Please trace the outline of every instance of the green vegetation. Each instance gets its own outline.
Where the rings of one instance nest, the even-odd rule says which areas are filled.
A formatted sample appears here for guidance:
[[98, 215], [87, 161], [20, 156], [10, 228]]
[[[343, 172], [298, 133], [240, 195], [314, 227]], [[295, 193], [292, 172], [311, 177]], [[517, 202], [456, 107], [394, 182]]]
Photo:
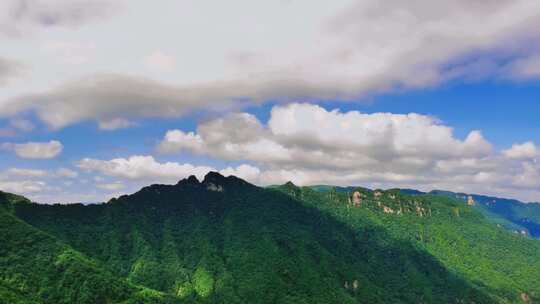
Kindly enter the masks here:
[[13, 303], [522, 303], [521, 293], [527, 293], [532, 304], [540, 299], [540, 243], [499, 229], [461, 201], [439, 196], [409, 196], [394, 190], [384, 192], [350, 188], [299, 188], [290, 183], [266, 189], [253, 186], [237, 178], [210, 173], [201, 184], [193, 176], [174, 185], [151, 185], [132, 195], [119, 197], [101, 205], [41, 205], [10, 197], [0, 197], [0, 246], [0, 302]]
[[[524, 233], [532, 237], [540, 238], [540, 203], [524, 203], [517, 200], [471, 194], [471, 196], [475, 202], [474, 207], [490, 221], [512, 231], [519, 233]], [[434, 190], [429, 194], [452, 197], [461, 200], [466, 200], [469, 195], [464, 193], [456, 193], [448, 191]]]

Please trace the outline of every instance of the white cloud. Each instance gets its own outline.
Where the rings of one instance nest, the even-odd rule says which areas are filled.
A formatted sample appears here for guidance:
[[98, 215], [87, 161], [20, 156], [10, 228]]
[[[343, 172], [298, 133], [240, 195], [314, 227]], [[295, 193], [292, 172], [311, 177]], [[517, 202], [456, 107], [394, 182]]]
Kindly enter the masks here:
[[144, 63], [148, 69], [164, 72], [172, 71], [176, 65], [176, 60], [171, 56], [166, 54], [161, 51], [155, 51], [151, 54], [145, 58]]
[[15, 152], [15, 154], [21, 158], [34, 159], [48, 159], [53, 158], [59, 155], [63, 151], [63, 146], [60, 142], [55, 140], [52, 140], [48, 142], [41, 142], [13, 143], [5, 143], [0, 147], [6, 150], [10, 150]]
[[25, 70], [25, 66], [17, 61], [4, 58], [0, 57], [0, 87], [4, 86], [8, 84], [15, 79], [20, 78]]
[[109, 176], [119, 177], [127, 179], [142, 179], [173, 182], [191, 175], [195, 175], [202, 178], [207, 172], [212, 170], [212, 168], [203, 166], [198, 167], [190, 164], [181, 164], [173, 162], [159, 163], [151, 156], [140, 156], [138, 155], [127, 158], [118, 158], [110, 160], [102, 160], [87, 158], [80, 161], [77, 165], [79, 168], [90, 171], [96, 171]]
[[163, 142], [162, 140], [158, 147], [158, 150], [163, 153], [173, 153], [178, 152], [183, 149], [193, 151], [197, 151], [201, 150], [203, 146], [203, 142], [199, 135], [192, 132], [186, 133], [180, 130], [170, 130], [166, 132]]
[[434, 118], [413, 113], [408, 115], [385, 113], [366, 114], [355, 111], [343, 113], [336, 110], [328, 111], [321, 107], [308, 104], [290, 104], [286, 106], [274, 106], [267, 126], [262, 125], [254, 116], [246, 113], [231, 114], [226, 117], [205, 122], [199, 125], [196, 133], [186, 133], [180, 130], [169, 130], [157, 148], [161, 153], [172, 153], [183, 150], [232, 160], [245, 159], [277, 166], [303, 164], [307, 166], [329, 166], [344, 169], [351, 166], [397, 165], [408, 168], [415, 167], [423, 168], [432, 165], [433, 161], [457, 158], [478, 158], [490, 155], [492, 149], [491, 144], [484, 139], [479, 131], [472, 131], [463, 141], [455, 138], [450, 127], [441, 124]]
[[509, 70], [509, 74], [514, 77], [519, 79], [523, 79], [540, 78], [540, 52], [527, 57], [516, 60], [510, 64], [507, 68]]
[[56, 0], [52, 1], [46, 0], [4, 0], [0, 5], [0, 33], [12, 37], [17, 37], [27, 33], [35, 28], [44, 27], [58, 27], [63, 26], [72, 27], [76, 27], [90, 21], [100, 20], [109, 16], [118, 9], [118, 5], [112, 1], [98, 0]]
[[[314, 102], [324, 99], [351, 101], [367, 94], [403, 89], [429, 87], [457, 78], [501, 77], [500, 73], [522, 77], [537, 76], [532, 64], [539, 47], [527, 43], [537, 38], [540, 21], [536, 16], [540, 3], [526, 0], [506, 1], [448, 1], [441, 3], [425, 0], [404, 3], [393, 1], [347, 1], [315, 2], [307, 0], [254, 3], [239, 0], [225, 3], [201, 1], [180, 1], [157, 6], [144, 1], [130, 1], [129, 14], [124, 14], [105, 29], [96, 25], [96, 30], [81, 31], [89, 41], [102, 36], [103, 41], [96, 41], [103, 54], [116, 54], [108, 60], [104, 57], [96, 67], [82, 67], [76, 72], [51, 76], [56, 81], [50, 81], [47, 74], [41, 75], [42, 85], [33, 91], [23, 87], [0, 103], [0, 116], [6, 117], [33, 110], [47, 125], [57, 128], [87, 120], [102, 122], [118, 119], [130, 120], [148, 117], [177, 117], [196, 111], [219, 111], [268, 101], [287, 102], [294, 100]], [[38, 1], [36, 6], [23, 6], [21, 19], [48, 25], [66, 25], [102, 18], [112, 2], [80, 1], [61, 1], [56, 5], [45, 5], [45, 1]], [[162, 69], [168, 69], [169, 73], [157, 73], [150, 79], [140, 61], [148, 53], [147, 64]], [[114, 41], [117, 36], [126, 34], [126, 29], [145, 38]], [[142, 13], [150, 19], [155, 18], [164, 22], [141, 22], [136, 17]], [[167, 54], [149, 48], [148, 44], [167, 47]], [[175, 27], [175, 39], [161, 33], [169, 31]], [[44, 60], [37, 65], [51, 67]], [[519, 73], [505, 67], [515, 66]], [[175, 63], [183, 69], [172, 69]], [[518, 66], [533, 70], [525, 71]]]
[[26, 177], [30, 178], [41, 177], [47, 176], [48, 174], [46, 171], [42, 170], [33, 169], [15, 168], [10, 168], [5, 172], [10, 178], [11, 176], [18, 177]]
[[258, 181], [260, 173], [261, 173], [259, 169], [256, 167], [249, 165], [243, 164], [235, 168], [231, 167], [228, 167], [224, 169], [219, 171], [222, 175], [227, 176], [228, 176], [232, 175], [249, 181], [254, 182]]
[[129, 121], [129, 120], [121, 118], [112, 118], [114, 119], [107, 120], [103, 120], [98, 122], [99, 129], [104, 130], [110, 131], [120, 129], [127, 128], [134, 125], [135, 124]]
[[66, 168], [60, 168], [56, 170], [56, 175], [57, 177], [70, 178], [74, 178], [78, 177], [78, 173], [76, 171]]
[[[196, 166], [187, 163], [183, 164], [175, 162], [169, 162], [161, 163], [157, 161], [151, 156], [145, 156], [135, 155], [128, 158], [119, 158], [108, 160], [102, 160], [86, 158], [78, 162], [77, 166], [84, 170], [98, 172], [104, 175], [129, 180], [135, 180], [151, 182], [155, 182], [174, 183], [183, 178], [194, 175], [201, 179], [210, 171], [216, 171], [216, 169], [206, 166]], [[248, 165], [241, 165], [236, 168], [228, 168], [223, 171], [224, 174], [237, 174], [248, 179], [255, 179], [258, 171], [258, 169]]]
[[2, 191], [15, 193], [20, 194], [25, 194], [41, 192], [45, 189], [46, 185], [44, 182], [38, 181], [4, 181], [0, 180], [0, 188]]
[[113, 182], [115, 183], [110, 183], [96, 184], [96, 187], [100, 189], [111, 191], [116, 191], [124, 188], [125, 187], [124, 184], [123, 184], [119, 182]]
[[[463, 139], [456, 138], [451, 128], [432, 117], [418, 114], [364, 113], [353, 111], [343, 113], [337, 110], [329, 111], [319, 106], [307, 104], [292, 104], [285, 106], [274, 106], [268, 122], [265, 126], [255, 116], [245, 113], [232, 114], [199, 124], [196, 132], [186, 132], [179, 130], [169, 130], [157, 148], [161, 153], [190, 152], [227, 160], [256, 162], [258, 179], [251, 179], [262, 184], [282, 183], [288, 180], [301, 184], [363, 185], [377, 187], [410, 187], [428, 190], [439, 188], [471, 192], [498, 194], [512, 194], [525, 199], [540, 197], [539, 184], [540, 167], [529, 158], [537, 151], [530, 144], [516, 145], [500, 154], [493, 150], [492, 145], [477, 131], [472, 131]], [[530, 161], [522, 163], [523, 157], [527, 157]]]
[[77, 65], [84, 64], [90, 61], [92, 56], [95, 52], [96, 46], [90, 43], [75, 42], [59, 41], [55, 41], [46, 43], [43, 47], [44, 51], [51, 52], [57, 58], [58, 62], [73, 65]]
[[503, 151], [503, 153], [506, 157], [514, 159], [533, 159], [539, 156], [540, 156], [540, 151], [533, 142], [529, 141], [522, 144], [515, 144], [509, 149]]

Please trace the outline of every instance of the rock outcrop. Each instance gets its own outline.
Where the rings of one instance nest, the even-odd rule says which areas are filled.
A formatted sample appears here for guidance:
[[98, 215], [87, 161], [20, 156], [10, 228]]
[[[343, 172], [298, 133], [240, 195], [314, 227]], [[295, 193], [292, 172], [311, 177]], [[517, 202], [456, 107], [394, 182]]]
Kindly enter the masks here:
[[361, 205], [363, 196], [359, 191], [354, 191], [352, 195], [352, 203], [354, 206], [358, 206]]

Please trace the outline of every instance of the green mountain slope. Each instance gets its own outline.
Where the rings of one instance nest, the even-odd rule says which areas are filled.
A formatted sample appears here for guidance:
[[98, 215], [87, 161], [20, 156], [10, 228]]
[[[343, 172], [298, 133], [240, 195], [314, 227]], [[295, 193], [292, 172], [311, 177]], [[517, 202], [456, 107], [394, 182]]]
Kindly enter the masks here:
[[412, 198], [396, 191], [380, 193], [361, 188], [356, 196], [346, 188], [321, 192], [288, 184], [269, 189], [259, 188], [237, 178], [211, 173], [201, 183], [193, 177], [181, 181], [176, 185], [152, 185], [132, 194], [98, 205], [42, 205], [25, 202], [6, 204], [0, 215], [0, 241], [10, 245], [0, 249], [0, 297], [27, 298], [42, 303], [365, 303], [522, 303], [521, 294], [527, 294], [532, 304], [539, 299], [539, 243], [495, 228], [478, 213], [460, 202], [439, 196]]
[[[489, 221], [516, 233], [527, 235], [536, 238], [540, 238], [540, 203], [525, 203], [514, 199], [510, 199], [488, 196], [473, 194], [459, 193], [442, 190], [432, 190], [429, 194], [449, 197], [466, 202], [470, 196], [474, 202], [473, 207], [485, 216]], [[400, 191], [406, 194], [417, 195], [423, 195], [428, 193], [410, 189], [400, 189]]]
[[[467, 206], [464, 201], [446, 196], [424, 194], [411, 196], [404, 194], [399, 190], [379, 191], [381, 195], [377, 197], [364, 189], [359, 189], [359, 193], [365, 193], [361, 202], [355, 206], [350, 203], [353, 191], [345, 194], [338, 191], [318, 191], [308, 187], [291, 189], [284, 186], [281, 190], [312, 204], [358, 229], [363, 229], [363, 223], [367, 217], [385, 227], [394, 237], [412, 242], [434, 256], [448, 269], [463, 277], [467, 278], [487, 293], [499, 296], [498, 301], [522, 303], [522, 294], [539, 302], [540, 288], [540, 242], [511, 233], [499, 227], [479, 213], [475, 207]], [[406, 212], [397, 212], [397, 210], [409, 210]]]
[[[475, 202], [474, 208], [476, 208], [489, 219], [496, 223], [500, 224], [510, 230], [520, 233], [525, 233], [533, 237], [540, 238], [540, 203], [524, 203], [517, 200], [494, 197], [472, 194], [470, 195]], [[469, 194], [462, 193], [456, 193], [448, 191], [435, 190], [430, 192], [431, 194], [447, 196], [453, 197], [457, 199], [466, 200]]]
[[[31, 226], [12, 215], [9, 208], [0, 208], [0, 303], [136, 303], [140, 301], [158, 301], [160, 297], [158, 292], [148, 290], [128, 284], [124, 279], [115, 276], [101, 265], [50, 235]], [[14, 203], [11, 207], [31, 206], [27, 200], [1, 200], [4, 207]]]

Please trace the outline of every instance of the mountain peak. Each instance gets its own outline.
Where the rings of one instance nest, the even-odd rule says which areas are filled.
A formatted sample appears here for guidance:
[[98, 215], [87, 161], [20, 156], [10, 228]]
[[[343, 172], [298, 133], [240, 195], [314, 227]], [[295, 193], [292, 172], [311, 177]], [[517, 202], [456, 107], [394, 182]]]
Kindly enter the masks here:
[[216, 183], [220, 184], [226, 181], [227, 178], [218, 172], [214, 171], [211, 171], [206, 174], [202, 183], [205, 184], [212, 183]]
[[284, 185], [288, 187], [296, 187], [296, 185], [291, 181], [289, 181], [284, 184]]
[[199, 185], [200, 183], [196, 176], [192, 175], [191, 175], [187, 178], [185, 178], [181, 180], [176, 184], [178, 185]]
[[244, 180], [233, 175], [226, 177], [218, 172], [212, 171], [207, 173], [202, 183], [209, 190], [221, 192], [225, 190], [241, 189], [242, 187], [249, 186], [254, 186]]

